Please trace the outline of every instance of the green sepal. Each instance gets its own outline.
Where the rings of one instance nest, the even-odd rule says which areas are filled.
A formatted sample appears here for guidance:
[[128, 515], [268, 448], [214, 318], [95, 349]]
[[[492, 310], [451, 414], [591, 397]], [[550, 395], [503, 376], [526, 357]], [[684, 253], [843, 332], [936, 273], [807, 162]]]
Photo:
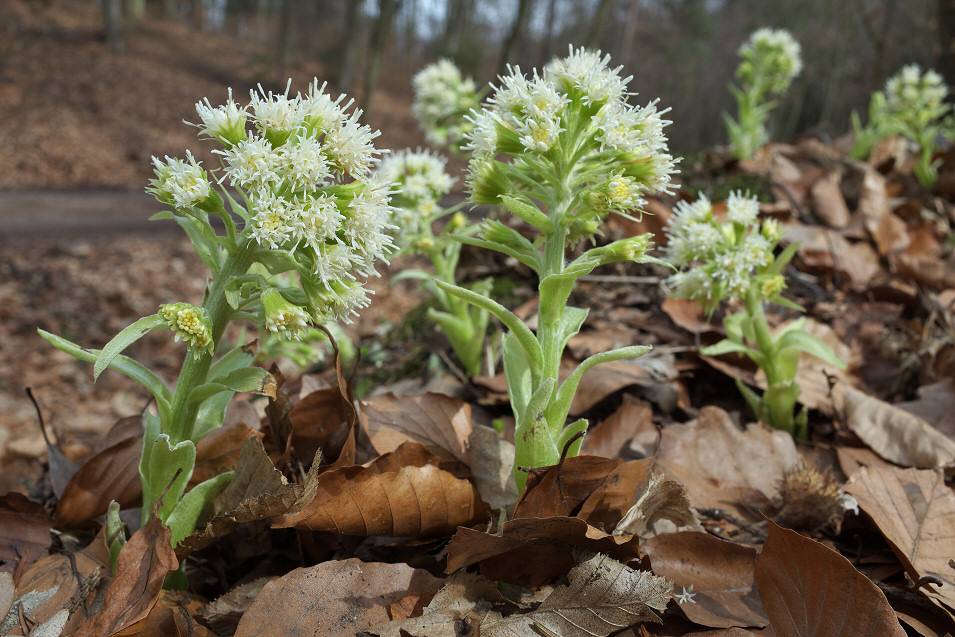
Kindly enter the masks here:
[[295, 270], [296, 271], [301, 270], [302, 266], [294, 257], [285, 252], [274, 250], [260, 250], [255, 253], [255, 260], [266, 268], [270, 274], [276, 275]]
[[539, 370], [542, 365], [543, 354], [536, 338], [527, 325], [511, 312], [492, 299], [456, 285], [435, 279], [436, 285], [442, 290], [487, 311], [499, 319], [514, 335], [524, 351], [532, 370]]
[[614, 361], [640, 357], [652, 350], [652, 346], [629, 346], [592, 355], [580, 363], [571, 374], [561, 385], [546, 414], [547, 421], [558, 431], [562, 429], [567, 418], [572, 401], [584, 374], [598, 364]]
[[106, 344], [95, 359], [93, 370], [94, 383], [99, 376], [122, 351], [149, 332], [167, 326], [164, 320], [158, 313], [140, 319], [123, 329]]
[[266, 369], [259, 367], [246, 367], [232, 372], [225, 376], [220, 378], [213, 382], [208, 382], [194, 388], [187, 397], [187, 402], [194, 403], [203, 401], [223, 391], [240, 392], [274, 396], [275, 388], [275, 379]]
[[[143, 489], [143, 502], [142, 519], [145, 524], [155, 503], [162, 497], [163, 503], [159, 511], [159, 519], [164, 523], [182, 497], [194, 469], [196, 453], [194, 441], [188, 440], [172, 443], [168, 435], [160, 432], [161, 424], [154, 415], [147, 413], [143, 415], [146, 422], [143, 451], [140, 466], [140, 473]], [[174, 478], [178, 470], [182, 470], [178, 476]]]
[[[161, 417], [165, 419], [169, 416], [171, 397], [171, 391], [155, 373], [136, 361], [120, 354], [110, 362], [109, 367], [123, 374], [137, 382], [149, 391], [155, 399]], [[85, 362], [94, 363], [99, 355], [99, 350], [84, 348], [54, 334], [38, 329], [39, 336], [55, 347]]]
[[199, 521], [210, 516], [212, 503], [220, 492], [228, 486], [235, 472], [229, 471], [215, 476], [197, 485], [185, 494], [168, 516], [165, 521], [171, 532], [171, 543], [174, 547], [195, 530]]
[[555, 230], [552, 222], [547, 215], [542, 212], [535, 206], [519, 198], [507, 195], [501, 195], [500, 199], [505, 208], [529, 224], [539, 229], [543, 234], [550, 234]]
[[125, 525], [120, 518], [120, 506], [117, 501], [113, 500], [109, 504], [106, 516], [105, 533], [104, 537], [110, 557], [110, 574], [115, 576], [116, 566], [121, 549], [126, 544]]
[[837, 356], [831, 347], [810, 333], [797, 329], [784, 332], [777, 340], [777, 347], [779, 352], [786, 350], [795, 350], [807, 353], [841, 369], [846, 369], [846, 363]]

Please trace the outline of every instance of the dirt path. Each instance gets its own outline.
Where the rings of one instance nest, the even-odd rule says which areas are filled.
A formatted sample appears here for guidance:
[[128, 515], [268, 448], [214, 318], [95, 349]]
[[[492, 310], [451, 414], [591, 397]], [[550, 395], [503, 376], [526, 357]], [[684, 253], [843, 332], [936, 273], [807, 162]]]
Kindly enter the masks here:
[[140, 191], [96, 190], [75, 191], [36, 191], [0, 193], [0, 245], [13, 245], [26, 240], [56, 240], [73, 239], [85, 241], [108, 240], [121, 236], [127, 237], [172, 233], [178, 231], [174, 222], [149, 222], [148, 218], [162, 207], [150, 196]]

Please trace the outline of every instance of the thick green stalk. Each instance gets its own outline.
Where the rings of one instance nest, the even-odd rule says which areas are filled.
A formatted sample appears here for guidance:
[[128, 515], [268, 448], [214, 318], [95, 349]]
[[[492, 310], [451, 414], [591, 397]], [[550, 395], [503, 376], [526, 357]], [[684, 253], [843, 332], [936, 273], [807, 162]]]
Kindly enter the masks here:
[[783, 391], [793, 380], [784, 377], [784, 373], [779, 360], [776, 343], [772, 336], [765, 314], [762, 301], [754, 285], [749, 291], [745, 300], [746, 311], [751, 318], [758, 348], [765, 358], [764, 372], [767, 380], [767, 391], [763, 397], [763, 403], [768, 411], [767, 415], [773, 428], [781, 429], [793, 434], [795, 425], [793, 414], [798, 393]]
[[[163, 432], [168, 434], [172, 444], [193, 439], [199, 405], [188, 401], [188, 396], [193, 389], [205, 383], [214, 355], [204, 351], [198, 358], [187, 354], [174, 391], [170, 409], [171, 419], [169, 423], [162, 423]], [[233, 279], [246, 273], [253, 262], [254, 245], [246, 239], [243, 244], [241, 240], [236, 250], [227, 257], [218, 275], [207, 289], [207, 293], [202, 306], [208, 313], [212, 324], [211, 329], [213, 343], [218, 344], [231, 317], [233, 310], [226, 299], [225, 288]]]

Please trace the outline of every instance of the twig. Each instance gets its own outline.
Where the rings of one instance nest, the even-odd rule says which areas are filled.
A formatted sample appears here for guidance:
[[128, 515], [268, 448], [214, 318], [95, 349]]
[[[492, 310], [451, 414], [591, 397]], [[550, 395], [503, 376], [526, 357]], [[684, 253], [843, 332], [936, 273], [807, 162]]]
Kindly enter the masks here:
[[743, 520], [740, 519], [722, 510], [714, 508], [697, 508], [696, 510], [701, 514], [715, 520], [722, 520], [730, 523], [749, 533], [753, 536], [760, 539], [765, 539], [767, 535], [766, 531], [760, 529]]

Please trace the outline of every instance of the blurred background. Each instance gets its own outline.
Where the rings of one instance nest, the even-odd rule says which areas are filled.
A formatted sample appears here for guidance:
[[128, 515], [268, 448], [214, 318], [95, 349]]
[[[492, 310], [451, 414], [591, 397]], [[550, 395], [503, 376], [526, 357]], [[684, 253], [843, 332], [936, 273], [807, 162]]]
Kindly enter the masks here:
[[510, 63], [529, 70], [566, 51], [569, 43], [603, 49], [632, 76], [638, 104], [658, 98], [675, 123], [667, 130], [675, 154], [692, 153], [726, 142], [721, 112], [735, 109], [728, 87], [738, 62], [737, 48], [754, 29], [765, 26], [788, 29], [802, 45], [805, 69], [773, 117], [775, 140], [788, 140], [804, 133], [833, 138], [847, 132], [852, 109], [864, 112], [870, 95], [904, 64], [915, 62], [941, 71], [951, 86], [955, 81], [951, 43], [955, 25], [955, 4], [949, 0], [469, 0], [1, 0], [0, 19], [0, 190], [102, 186], [140, 190], [151, 173], [150, 156], [181, 155], [187, 146], [197, 150], [193, 130], [180, 124], [195, 119], [194, 103], [203, 96], [221, 104], [230, 85], [242, 97], [259, 82], [268, 90], [284, 90], [286, 78], [293, 77], [293, 91], [304, 87], [313, 76], [328, 82], [332, 90], [352, 94], [366, 111], [367, 123], [382, 130], [381, 147], [400, 147], [424, 142], [410, 113], [412, 74], [441, 56], [450, 58], [484, 86]]

